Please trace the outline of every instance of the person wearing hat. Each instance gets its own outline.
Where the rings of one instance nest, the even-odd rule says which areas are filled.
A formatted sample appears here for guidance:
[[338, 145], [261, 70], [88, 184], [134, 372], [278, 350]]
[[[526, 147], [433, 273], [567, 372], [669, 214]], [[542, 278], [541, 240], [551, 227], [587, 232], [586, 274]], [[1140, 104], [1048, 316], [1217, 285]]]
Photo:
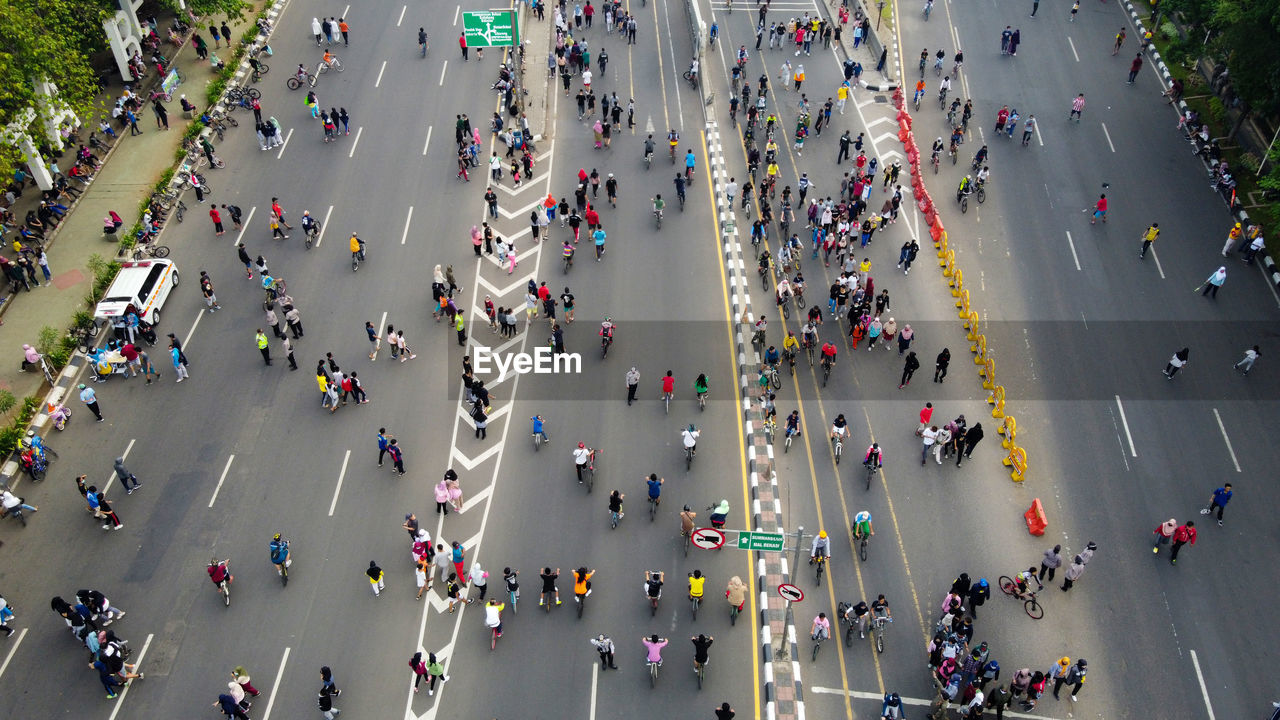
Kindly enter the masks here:
[[[1081, 657], [1071, 668], [1067, 670], [1066, 676], [1063, 682], [1072, 686], [1071, 697], [1072, 702], [1077, 702], [1077, 695], [1081, 689], [1086, 677], [1087, 667], [1087, 661]], [[1056, 680], [1054, 690], [1056, 700], [1059, 684]]]
[[612, 207], [616, 207], [616, 203], [618, 184], [616, 179], [613, 173], [609, 173], [605, 183], [608, 199]]
[[1047, 674], [1053, 682], [1053, 692], [1055, 699], [1059, 699], [1059, 689], [1065, 681], [1067, 671], [1071, 666], [1071, 661], [1069, 657], [1063, 656], [1051, 668]]
[[1169, 544], [1177, 526], [1176, 518], [1170, 518], [1159, 526], [1154, 530], [1155, 540], [1153, 546], [1153, 553], [1158, 553], [1162, 544]]
[[618, 669], [614, 663], [614, 657], [615, 647], [613, 641], [606, 634], [599, 634], [597, 637], [590, 640], [591, 644], [596, 648], [600, 658], [602, 671], [610, 669]]
[[977, 615], [976, 611], [978, 607], [984, 604], [987, 599], [991, 596], [988, 580], [982, 577], [978, 582], [972, 585], [968, 594], [968, 605], [970, 614], [976, 619]]
[[97, 418], [97, 422], [103, 422], [104, 419], [99, 407], [95, 391], [91, 388], [87, 387], [84, 383], [80, 383], [77, 387], [80, 391], [80, 398]]
[[820, 557], [825, 559], [830, 557], [830, 543], [827, 532], [823, 530], [813, 539], [811, 550], [811, 557], [809, 563], [812, 566]]
[[903, 720], [905, 715], [901, 699], [897, 692], [885, 694], [882, 704], [881, 718], [891, 720]]

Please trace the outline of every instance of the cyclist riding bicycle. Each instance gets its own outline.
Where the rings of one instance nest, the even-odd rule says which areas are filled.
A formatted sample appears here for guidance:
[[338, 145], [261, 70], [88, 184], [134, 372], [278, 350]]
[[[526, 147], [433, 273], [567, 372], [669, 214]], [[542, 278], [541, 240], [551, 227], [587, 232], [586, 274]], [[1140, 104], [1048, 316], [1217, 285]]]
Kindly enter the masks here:
[[770, 345], [767, 349], [764, 356], [764, 362], [766, 366], [772, 367], [776, 368], [780, 360], [780, 354], [776, 347]]
[[675, 129], [671, 129], [668, 134], [667, 138], [670, 148], [671, 157], [674, 158], [675, 150], [680, 138], [679, 134]]
[[818, 340], [817, 329], [815, 323], [810, 320], [802, 326], [801, 334], [805, 347], [811, 347], [815, 346]]
[[295, 75], [299, 82], [306, 82], [307, 78], [309, 74], [304, 65], [303, 64], [299, 64], [297, 71], [296, 70]]
[[278, 532], [269, 543], [269, 551], [272, 564], [277, 567], [278, 573], [283, 574], [284, 570], [292, 563], [289, 557], [290, 551], [289, 541], [283, 538]]
[[562, 255], [564, 259], [568, 261], [571, 266], [572, 264], [572, 260], [575, 253], [575, 249], [570, 240], [566, 239], [563, 244], [562, 249]]
[[1037, 592], [1043, 589], [1043, 584], [1038, 578], [1035, 566], [1033, 566], [1026, 571], [1016, 574], [1013, 579], [1016, 587], [1015, 594], [1021, 599], [1027, 599], [1030, 597], [1029, 592], [1029, 584], [1033, 579], [1037, 586]]
[[792, 362], [794, 362], [794, 358], [800, 347], [800, 344], [795, 335], [794, 331], [788, 330], [788, 334], [783, 342], [782, 351], [788, 358]]
[[540, 415], [536, 415], [531, 418], [532, 424], [532, 434], [541, 437], [543, 443], [549, 442], [549, 438], [545, 430], [545, 421]]
[[665, 575], [664, 571], [645, 571], [645, 583], [644, 587], [647, 598], [656, 599], [660, 598]]
[[869, 620], [870, 608], [864, 599], [855, 605], [849, 606], [845, 609], [844, 620], [858, 627], [860, 638], [864, 638], [867, 625]]
[[226, 560], [220, 561], [213, 557], [208, 565], [207, 571], [216, 589], [225, 580], [229, 585], [235, 578], [229, 573], [229, 561]]
[[961, 180], [957, 189], [956, 196], [957, 202], [960, 202], [962, 198], [972, 192], [972, 186], [973, 182], [971, 177], [967, 174]]
[[872, 522], [872, 517], [869, 511], [864, 510], [857, 513], [854, 518], [853, 530], [853, 534], [856, 539], [873, 536], [874, 532]]
[[695, 672], [709, 661], [709, 648], [714, 642], [714, 638], [700, 633], [699, 635], [690, 637], [695, 649], [694, 658], [694, 668]]
[[844, 439], [849, 436], [849, 429], [845, 417], [841, 412], [835, 419], [831, 428], [830, 437], [833, 439], [839, 438]]
[[942, 138], [940, 135], [935, 141], [932, 147], [932, 155], [933, 159], [937, 159], [945, 146]]
[[787, 436], [798, 434], [800, 433], [799, 424], [800, 420], [798, 410], [793, 410], [791, 414], [787, 417], [785, 424], [785, 432]]
[[680, 175], [676, 175], [673, 182], [675, 186], [677, 195], [680, 200], [682, 207], [686, 197], [685, 189], [686, 185], [685, 178]]
[[984, 144], [977, 152], [975, 155], [972, 163], [974, 167], [980, 166], [984, 164], [988, 155], [988, 147]]
[[692, 423], [687, 428], [682, 431], [681, 435], [684, 447], [689, 450], [691, 454], [696, 455], [696, 446], [700, 433]]
[[574, 571], [573, 576], [575, 600], [580, 601], [592, 593], [590, 579], [594, 576], [595, 569], [589, 570], [584, 566]]
[[653, 199], [653, 210], [654, 214], [661, 218], [665, 207], [665, 202], [659, 193]]
[[983, 166], [982, 170], [978, 172], [975, 179], [978, 186], [984, 185], [990, 174], [989, 166]]
[[649, 134], [644, 143], [644, 157], [646, 161], [649, 161], [654, 153], [655, 145], [652, 134]]
[[824, 613], [818, 613], [813, 622], [810, 633], [811, 639], [816, 641], [825, 639], [830, 636], [830, 622]]
[[646, 662], [651, 664], [654, 663], [661, 667], [662, 663], [661, 651], [668, 643], [667, 638], [660, 638], [656, 633], [648, 637], [643, 637], [642, 641], [646, 649]]
[[837, 348], [834, 344], [827, 342], [829, 343], [824, 343], [821, 349], [822, 353], [822, 362], [825, 368], [833, 364], [837, 355]]
[[336, 56], [328, 49], [326, 49], [323, 58], [323, 63], [331, 68], [335, 66]]
[[825, 530], [814, 537], [811, 548], [810, 566], [820, 557], [828, 560], [831, 556], [830, 540]]
[[745, 65], [748, 59], [748, 53], [745, 45], [741, 45], [737, 52], [737, 63], [739, 67]]
[[661, 488], [664, 480], [656, 475], [651, 473], [646, 479], [646, 483], [648, 491], [648, 496], [656, 504], [660, 503]]
[[714, 21], [709, 30], [709, 40], [713, 45], [718, 36], [719, 30], [717, 22], [716, 24]]
[[696, 158], [691, 149], [686, 151], [685, 162], [685, 174], [691, 181], [695, 170]]
[[890, 619], [892, 618], [890, 607], [884, 595], [880, 594], [877, 599], [871, 603], [871, 611], [876, 618], [883, 617]]
[[949, 76], [947, 76], [942, 79], [940, 86], [939, 95], [940, 99], [945, 99], [946, 96], [951, 88], [951, 80]]
[[661, 380], [662, 393], [664, 399], [673, 396], [675, 384], [675, 380], [670, 369]]
[[882, 465], [883, 457], [882, 451], [877, 442], [873, 442], [868, 448], [864, 457], [864, 464], [872, 466], [878, 470]]
[[695, 528], [695, 521], [697, 513], [691, 509], [688, 505], [684, 505], [680, 514], [681, 530], [682, 536], [689, 536]]
[[695, 381], [694, 386], [695, 392], [699, 399], [703, 399], [709, 392], [709, 380], [705, 374], [699, 374], [698, 378]]
[[945, 50], [939, 49], [935, 54], [935, 61], [934, 65], [935, 69], [941, 69], [945, 58]]
[[363, 240], [358, 238], [357, 234], [353, 233], [349, 241], [349, 248], [353, 259], [358, 259], [362, 262], [365, 258], [364, 248], [365, 244]]
[[704, 592], [704, 587], [706, 580], [699, 569], [696, 569], [688, 575], [688, 591], [689, 599], [702, 599]]

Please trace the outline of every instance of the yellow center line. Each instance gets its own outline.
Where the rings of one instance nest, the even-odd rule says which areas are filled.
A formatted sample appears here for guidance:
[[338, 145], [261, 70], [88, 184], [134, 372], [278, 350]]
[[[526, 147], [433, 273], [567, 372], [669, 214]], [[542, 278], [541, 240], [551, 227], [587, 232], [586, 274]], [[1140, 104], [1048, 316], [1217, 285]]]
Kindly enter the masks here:
[[[723, 244], [715, 211], [716, 207], [706, 142], [706, 132], [699, 132], [703, 162], [707, 178], [705, 183], [711, 208], [712, 235], [715, 239], [716, 263], [719, 269], [726, 320], [728, 354], [731, 366], [737, 367], [734, 332], [737, 325], [729, 300], [729, 290], [725, 270], [725, 260], [723, 256]], [[742, 480], [742, 490], [744, 527], [750, 527], [752, 522], [749, 477], [746, 458], [745, 429], [741, 412], [738, 416], [739, 431], [738, 435], [740, 469]], [[760, 653], [753, 650], [750, 654], [752, 658], [752, 673], [754, 711], [753, 716], [758, 719], [761, 715], [760, 700], [761, 696], [760, 679]], [[756, 604], [758, 591], [747, 593], [750, 603], [750, 612], [752, 631], [752, 643], [757, 642], [760, 636], [759, 613]], [[744, 574], [754, 582], [756, 577], [754, 564], [751, 559], [753, 552], [746, 555], [746, 570]], [[733, 383], [736, 408], [742, 408], [741, 388], [737, 383]]]

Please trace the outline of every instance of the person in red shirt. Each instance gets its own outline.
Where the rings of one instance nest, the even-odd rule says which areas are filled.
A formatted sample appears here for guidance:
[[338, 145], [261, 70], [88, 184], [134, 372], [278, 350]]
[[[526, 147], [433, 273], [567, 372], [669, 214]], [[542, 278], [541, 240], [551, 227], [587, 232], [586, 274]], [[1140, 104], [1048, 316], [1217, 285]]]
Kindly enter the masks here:
[[920, 424], [917, 434], [918, 435], [930, 424], [933, 410], [932, 404], [927, 402], [925, 406], [921, 410], [919, 414]]
[[465, 36], [465, 32], [460, 34], [458, 42], [461, 51], [462, 59], [467, 62], [468, 56], [468, 50]]
[[216, 208], [211, 207], [209, 214], [216, 230], [216, 235], [220, 236], [224, 234], [224, 230], [219, 212]]
[[588, 225], [589, 230], [594, 231], [599, 226], [600, 222], [598, 214], [591, 205], [588, 205], [585, 214], [585, 219]]
[[1174, 531], [1171, 558], [1171, 564], [1176, 564], [1177, 560], [1177, 554], [1182, 546], [1189, 543], [1194, 546], [1197, 536], [1197, 532], [1192, 521], [1188, 521], [1184, 525], [1180, 526]]
[[277, 216], [281, 225], [286, 229], [292, 229], [292, 226], [287, 223], [284, 218], [285, 213], [278, 202], [278, 198], [273, 197], [271, 203], [272, 212]]
[[668, 370], [665, 376], [661, 379], [662, 387], [662, 392], [665, 397], [673, 395], [675, 383], [672, 371]]
[[1099, 199], [1096, 204], [1095, 211], [1091, 220], [1091, 224], [1096, 224], [1096, 222], [1100, 217], [1105, 224], [1106, 221], [1105, 216], [1108, 206], [1105, 194], [1101, 194]]

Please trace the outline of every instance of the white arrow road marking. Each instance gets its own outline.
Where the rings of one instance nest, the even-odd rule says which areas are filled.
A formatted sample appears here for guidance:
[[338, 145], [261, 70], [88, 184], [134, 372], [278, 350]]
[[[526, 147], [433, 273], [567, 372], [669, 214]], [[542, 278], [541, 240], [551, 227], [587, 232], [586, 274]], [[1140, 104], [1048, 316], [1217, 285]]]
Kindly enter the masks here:
[[469, 471], [495, 455], [501, 450], [500, 446], [494, 445], [489, 448], [473, 459], [464, 454], [459, 449], [454, 449], [451, 453], [451, 457]]
[[511, 212], [507, 211], [501, 207], [498, 208], [500, 215], [511, 219], [523, 217], [529, 211], [542, 207], [543, 200], [539, 199], [521, 208]]

